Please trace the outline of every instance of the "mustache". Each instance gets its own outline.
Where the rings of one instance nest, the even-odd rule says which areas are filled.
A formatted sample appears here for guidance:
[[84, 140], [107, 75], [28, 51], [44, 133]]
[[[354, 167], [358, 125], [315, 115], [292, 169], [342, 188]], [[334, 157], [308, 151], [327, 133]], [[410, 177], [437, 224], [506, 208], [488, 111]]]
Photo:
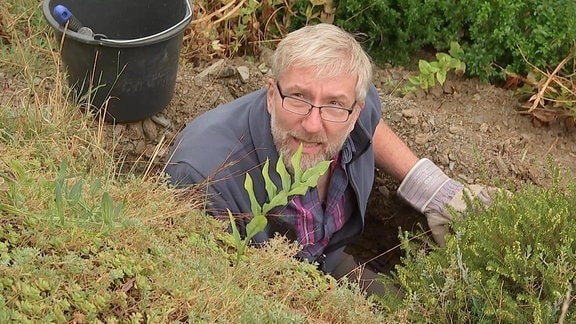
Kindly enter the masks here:
[[302, 132], [290, 132], [288, 135], [298, 141], [312, 143], [319, 143], [324, 144], [328, 142], [327, 136], [318, 134], [318, 135], [303, 134]]

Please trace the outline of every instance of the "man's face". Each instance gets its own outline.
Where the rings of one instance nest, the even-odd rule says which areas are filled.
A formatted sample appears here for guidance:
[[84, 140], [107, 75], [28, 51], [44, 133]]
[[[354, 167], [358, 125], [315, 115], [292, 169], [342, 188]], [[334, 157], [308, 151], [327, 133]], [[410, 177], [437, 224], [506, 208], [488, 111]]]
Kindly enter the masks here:
[[[290, 160], [300, 145], [303, 145], [301, 164], [302, 169], [306, 170], [314, 166], [319, 162], [331, 159], [340, 151], [344, 142], [354, 127], [364, 103], [355, 103], [355, 94], [356, 78], [345, 75], [332, 78], [311, 79], [314, 75], [312, 68], [290, 68], [284, 72], [279, 80], [268, 80], [267, 90], [267, 108], [271, 116], [272, 135], [277, 149], [284, 157], [284, 162], [288, 168], [292, 172]], [[333, 105], [353, 109], [346, 122], [334, 122], [323, 120], [319, 108], [313, 108], [307, 116], [299, 115], [283, 108], [281, 95], [278, 86], [284, 96], [297, 97], [309, 102], [316, 106]]]

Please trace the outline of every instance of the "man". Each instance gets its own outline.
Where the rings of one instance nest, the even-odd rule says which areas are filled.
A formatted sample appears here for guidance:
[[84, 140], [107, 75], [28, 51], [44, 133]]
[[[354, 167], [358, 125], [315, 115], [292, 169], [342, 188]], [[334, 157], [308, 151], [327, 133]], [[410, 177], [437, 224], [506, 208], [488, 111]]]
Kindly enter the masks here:
[[[402, 182], [398, 194], [415, 208], [426, 215], [435, 238], [442, 245], [445, 225], [451, 218], [447, 205], [461, 211], [465, 208], [462, 198], [464, 186], [448, 177], [429, 160], [418, 158], [407, 146], [381, 119], [381, 102], [372, 80], [372, 67], [370, 59], [351, 35], [330, 23], [305, 27], [290, 34], [279, 43], [273, 57], [272, 76], [267, 82], [266, 87], [203, 114], [187, 125], [175, 141], [170, 153], [166, 172], [170, 175], [172, 184], [179, 186], [202, 184], [206, 186], [209, 213], [215, 216], [227, 215], [226, 209], [237, 215], [241, 226], [249, 221], [250, 207], [248, 195], [244, 188], [245, 172], [253, 177], [256, 196], [261, 204], [268, 200], [261, 171], [267, 158], [273, 167], [281, 155], [287, 167], [297, 149], [302, 145], [301, 167], [306, 170], [322, 161], [332, 160], [330, 168], [305, 195], [292, 197], [287, 205], [277, 209], [269, 215], [267, 228], [253, 239], [254, 243], [264, 242], [277, 232], [301, 244], [299, 258], [318, 262], [323, 270], [338, 278], [346, 275], [355, 279], [370, 293], [380, 293], [384, 287], [373, 279], [377, 276], [369, 270], [359, 271], [352, 257], [344, 253], [344, 247], [362, 233], [367, 204], [373, 183], [375, 166]], [[488, 203], [486, 194], [478, 187], [472, 190]], [[280, 176], [272, 171], [271, 178], [281, 188]]]

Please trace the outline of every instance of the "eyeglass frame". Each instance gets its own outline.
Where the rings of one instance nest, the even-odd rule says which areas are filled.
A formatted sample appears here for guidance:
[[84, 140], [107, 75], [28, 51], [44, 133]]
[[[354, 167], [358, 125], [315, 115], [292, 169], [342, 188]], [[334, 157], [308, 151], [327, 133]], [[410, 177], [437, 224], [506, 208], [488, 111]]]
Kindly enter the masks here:
[[[336, 123], [344, 123], [348, 121], [350, 116], [354, 110], [357, 103], [356, 99], [350, 108], [345, 108], [332, 105], [315, 105], [308, 101], [304, 99], [296, 97], [289, 95], [285, 95], [282, 91], [279, 85], [279, 81], [276, 81], [276, 87], [282, 101], [282, 108], [292, 113], [302, 116], [308, 116], [311, 112], [314, 107], [319, 109], [321, 120]], [[330, 108], [342, 110], [348, 112], [345, 120], [341, 121], [337, 121], [325, 119], [322, 115], [321, 110], [324, 108]], [[284, 107], [284, 98], [288, 98], [296, 100], [309, 105], [310, 106], [307, 112], [304, 114], [288, 109]]]

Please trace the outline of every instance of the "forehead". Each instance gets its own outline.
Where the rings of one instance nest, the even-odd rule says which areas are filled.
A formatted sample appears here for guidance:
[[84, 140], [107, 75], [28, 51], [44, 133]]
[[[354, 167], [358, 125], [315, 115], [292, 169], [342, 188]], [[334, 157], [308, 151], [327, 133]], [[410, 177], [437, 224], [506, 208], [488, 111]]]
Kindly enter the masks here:
[[296, 90], [308, 92], [319, 92], [325, 95], [343, 97], [355, 97], [357, 80], [357, 76], [346, 73], [340, 73], [324, 75], [320, 73], [313, 67], [293, 67], [285, 70], [279, 77], [279, 81], [283, 90]]

